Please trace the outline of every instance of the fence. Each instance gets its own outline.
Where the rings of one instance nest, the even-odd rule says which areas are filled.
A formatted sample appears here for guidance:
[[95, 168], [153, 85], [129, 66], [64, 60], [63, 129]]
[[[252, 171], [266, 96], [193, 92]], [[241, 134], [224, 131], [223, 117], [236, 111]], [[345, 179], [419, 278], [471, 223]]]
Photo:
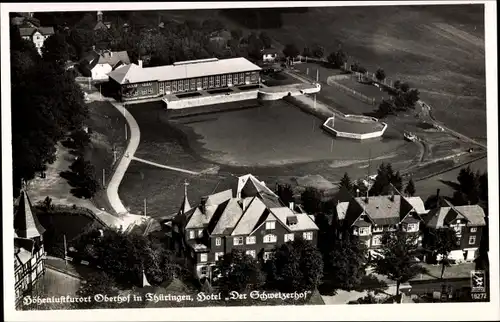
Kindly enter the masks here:
[[345, 93], [350, 95], [353, 97], [361, 100], [368, 104], [375, 105], [375, 98], [369, 97], [354, 90], [337, 82], [330, 77], [327, 80], [327, 84], [331, 86], [334, 86]]

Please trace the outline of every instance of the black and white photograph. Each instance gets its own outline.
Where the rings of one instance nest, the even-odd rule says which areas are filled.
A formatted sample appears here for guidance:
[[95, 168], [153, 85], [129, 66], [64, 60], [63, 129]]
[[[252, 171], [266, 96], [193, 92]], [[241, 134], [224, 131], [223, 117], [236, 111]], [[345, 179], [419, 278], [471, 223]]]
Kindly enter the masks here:
[[219, 2], [1, 3], [2, 97], [2, 187], [4, 255], [4, 303], [7, 321], [160, 320], [294, 320], [357, 319], [361, 320], [458, 319], [499, 320], [499, 260], [497, 43], [496, 1]]

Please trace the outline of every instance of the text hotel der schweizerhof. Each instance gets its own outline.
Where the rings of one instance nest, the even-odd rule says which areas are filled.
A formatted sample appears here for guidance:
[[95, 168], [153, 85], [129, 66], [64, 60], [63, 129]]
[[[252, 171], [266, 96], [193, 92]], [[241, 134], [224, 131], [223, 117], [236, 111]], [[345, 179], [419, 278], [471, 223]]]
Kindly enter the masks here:
[[121, 304], [135, 302], [152, 302], [156, 303], [161, 302], [183, 302], [187, 301], [192, 302], [221, 301], [244, 300], [259, 300], [263, 301], [272, 300], [298, 300], [305, 299], [312, 291], [296, 292], [291, 293], [275, 292], [253, 291], [246, 293], [240, 293], [232, 290], [227, 296], [223, 297], [221, 293], [207, 293], [201, 292], [194, 295], [177, 295], [167, 294], [147, 293], [143, 296], [131, 294], [120, 296], [109, 296], [105, 294], [96, 294], [93, 296], [80, 297], [68, 296], [37, 297], [27, 296], [22, 299], [25, 306], [34, 305], [41, 305], [51, 303], [114, 303]]

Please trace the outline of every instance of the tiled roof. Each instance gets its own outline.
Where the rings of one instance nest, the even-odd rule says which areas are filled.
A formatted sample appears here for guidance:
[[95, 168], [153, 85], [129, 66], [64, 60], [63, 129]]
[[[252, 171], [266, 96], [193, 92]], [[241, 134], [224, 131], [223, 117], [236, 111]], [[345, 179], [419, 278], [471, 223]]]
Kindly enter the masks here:
[[99, 55], [98, 65], [99, 64], [108, 64], [114, 67], [115, 66], [120, 62], [124, 64], [130, 64], [130, 60], [127, 51], [111, 52], [113, 51], [105, 51]]
[[120, 84], [145, 82], [152, 81], [166, 81], [180, 79], [192, 78], [232, 73], [256, 71], [260, 70], [261, 68], [242, 57], [234, 58], [215, 60], [194, 61], [189, 63], [180, 62], [173, 65], [142, 68], [137, 65], [133, 64], [128, 69], [126, 73], [122, 69], [119, 73], [111, 72], [108, 76]]
[[[286, 207], [281, 207], [277, 208], [270, 208], [271, 213], [275, 215], [281, 223], [291, 231], [319, 230], [319, 229], [315, 223], [307, 214], [303, 213], [294, 213], [290, 208]], [[287, 218], [292, 217], [292, 216], [296, 218], [297, 223], [294, 225], [287, 225]]]
[[32, 256], [31, 252], [23, 248], [20, 248], [16, 250], [14, 255], [15, 259], [15, 264], [20, 265], [18, 264], [22, 265], [26, 264], [32, 257]]
[[41, 236], [45, 231], [44, 227], [40, 224], [37, 217], [32, 211], [31, 203], [28, 196], [23, 189], [18, 200], [18, 206], [14, 216], [14, 227], [15, 231], [19, 237], [28, 238], [32, 238]]
[[486, 226], [485, 218], [485, 214], [482, 208], [477, 205], [455, 206], [446, 201], [449, 206], [447, 207], [441, 207], [431, 210], [427, 218], [427, 226], [434, 228], [440, 228], [445, 227], [452, 221], [456, 219], [463, 219], [467, 220], [470, 226]]
[[39, 31], [42, 35], [46, 36], [53, 35], [54, 33], [54, 28], [52, 27], [42, 27], [34, 28], [31, 27], [27, 28], [19, 28], [20, 33], [21, 37], [27, 36], [31, 36], [37, 31]]
[[215, 194], [213, 194], [207, 197], [206, 204], [209, 205], [218, 205], [232, 198], [232, 191], [233, 190], [229, 189]]
[[254, 197], [249, 205], [245, 210], [243, 214], [232, 232], [231, 236], [242, 235], [248, 235], [256, 228], [257, 224], [267, 209], [264, 203], [258, 198]]
[[336, 207], [338, 218], [340, 220], [346, 219], [345, 218], [349, 204], [349, 202], [339, 202]]
[[216, 235], [221, 235], [225, 233], [226, 229], [230, 228], [234, 228], [238, 221], [241, 217], [243, 213], [243, 210], [238, 202], [238, 199], [235, 198], [231, 198], [225, 208], [220, 217], [217, 221], [214, 228], [210, 233]]
[[393, 195], [393, 200], [391, 196], [372, 196], [368, 197], [368, 203], [365, 197], [359, 197], [355, 198], [356, 202], [364, 209], [366, 214], [378, 225], [386, 225], [395, 224], [401, 221], [413, 208], [401, 195]]
[[204, 214], [202, 212], [199, 207], [195, 207], [193, 212], [188, 221], [185, 228], [188, 229], [200, 228], [204, 228], [208, 223], [209, 222], [209, 218]]
[[429, 211], [425, 209], [425, 206], [423, 200], [419, 197], [406, 197], [406, 199], [413, 207], [419, 215], [427, 214], [428, 212]]

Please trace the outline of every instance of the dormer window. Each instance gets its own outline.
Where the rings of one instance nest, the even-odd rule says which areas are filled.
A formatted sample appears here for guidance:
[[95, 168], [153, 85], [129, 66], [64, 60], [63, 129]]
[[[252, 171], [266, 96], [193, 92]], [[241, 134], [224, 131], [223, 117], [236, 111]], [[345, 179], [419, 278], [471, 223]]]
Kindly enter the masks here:
[[297, 224], [298, 220], [297, 221], [297, 216], [289, 216], [286, 218], [286, 222], [288, 226], [293, 226]]

